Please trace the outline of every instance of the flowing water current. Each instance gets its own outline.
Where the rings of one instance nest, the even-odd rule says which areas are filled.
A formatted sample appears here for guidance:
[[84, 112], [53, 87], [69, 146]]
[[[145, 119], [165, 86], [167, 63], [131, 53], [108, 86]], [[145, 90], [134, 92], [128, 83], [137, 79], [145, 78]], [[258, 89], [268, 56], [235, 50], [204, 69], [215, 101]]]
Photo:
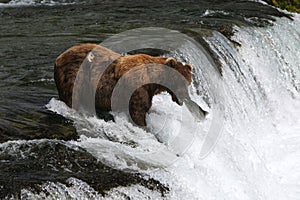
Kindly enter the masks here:
[[[15, 0], [0, 3], [0, 59], [0, 198], [13, 199], [207, 199], [300, 199], [300, 15], [283, 13], [260, 2], [228, 1], [208, 3], [204, 1], [178, 2], [147, 2], [101, 1], [52, 1]], [[94, 116], [85, 116], [66, 106], [63, 102], [59, 101], [53, 77], [53, 63], [59, 54], [74, 44], [90, 42], [116, 47], [118, 42], [124, 45], [124, 41], [111, 42], [107, 39], [122, 32], [121, 37], [136, 41], [143, 47], [151, 44], [141, 40], [141, 35], [150, 30], [142, 27], [162, 27], [159, 37], [155, 36], [158, 43], [166, 43], [170, 33], [183, 40], [177, 47], [161, 54], [193, 64], [193, 82], [189, 88], [190, 97], [210, 113], [204, 121], [196, 120], [186, 105], [180, 106], [173, 102], [165, 92], [154, 97], [152, 107], [147, 116], [147, 128], [143, 129], [130, 123], [126, 116], [115, 114], [115, 122], [107, 122]]]

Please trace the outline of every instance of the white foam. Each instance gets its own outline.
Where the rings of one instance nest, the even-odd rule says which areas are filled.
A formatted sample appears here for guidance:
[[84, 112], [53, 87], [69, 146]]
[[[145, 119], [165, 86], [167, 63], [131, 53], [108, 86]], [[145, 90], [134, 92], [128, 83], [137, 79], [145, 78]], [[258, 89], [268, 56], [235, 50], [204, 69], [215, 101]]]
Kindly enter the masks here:
[[[148, 117], [148, 126], [146, 130], [135, 126], [130, 123], [127, 118], [120, 115], [115, 117], [116, 123], [112, 122], [106, 122], [95, 117], [90, 117], [81, 115], [74, 110], [69, 108], [62, 102], [52, 98], [46, 107], [52, 111], [62, 115], [67, 118], [74, 121], [74, 125], [81, 137], [79, 142], [71, 142], [86, 149], [96, 157], [104, 162], [109, 163], [113, 166], [121, 169], [128, 168], [137, 169], [137, 167], [144, 169], [155, 167], [162, 167], [167, 166], [176, 161], [179, 155], [184, 153], [190, 146], [195, 132], [194, 128], [197, 123], [192, 119], [192, 115], [186, 115], [184, 121], [190, 121], [195, 125], [189, 128], [189, 124], [182, 125], [182, 107], [176, 105], [167, 94], [162, 94], [154, 99], [153, 108]], [[157, 123], [155, 122], [167, 120], [163, 123]], [[184, 142], [186, 138], [192, 140]], [[168, 117], [172, 113], [173, 118]], [[168, 107], [173, 110], [168, 111]], [[189, 111], [185, 109], [186, 114]], [[175, 127], [171, 126], [177, 123]]]
[[86, 183], [85, 182], [75, 178], [70, 178], [65, 182], [67, 182], [67, 186], [66, 184], [50, 182], [44, 183], [41, 187], [41, 192], [37, 193], [33, 192], [29, 189], [23, 189], [21, 192], [21, 199], [75, 199], [103, 199], [102, 195], [100, 195], [91, 187]]

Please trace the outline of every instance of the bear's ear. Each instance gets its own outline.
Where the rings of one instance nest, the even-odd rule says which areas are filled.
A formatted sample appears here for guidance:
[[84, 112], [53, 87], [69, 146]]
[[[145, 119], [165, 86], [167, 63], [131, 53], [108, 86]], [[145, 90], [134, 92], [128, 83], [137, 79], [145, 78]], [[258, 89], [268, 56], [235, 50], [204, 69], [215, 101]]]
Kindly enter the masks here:
[[187, 64], [184, 66], [188, 67], [188, 68], [191, 72], [193, 69], [193, 68], [192, 64]]
[[168, 65], [170, 67], [175, 68], [176, 64], [176, 60], [174, 58], [170, 57], [166, 59], [165, 65]]
[[93, 60], [95, 56], [92, 52], [89, 52], [87, 56], [87, 60], [91, 63]]

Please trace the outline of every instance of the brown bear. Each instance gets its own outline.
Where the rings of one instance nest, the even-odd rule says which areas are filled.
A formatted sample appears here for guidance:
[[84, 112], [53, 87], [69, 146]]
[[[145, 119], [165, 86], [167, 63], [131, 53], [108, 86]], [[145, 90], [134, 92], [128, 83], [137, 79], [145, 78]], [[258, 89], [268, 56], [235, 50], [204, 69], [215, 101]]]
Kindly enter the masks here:
[[[80, 67], [89, 69], [86, 73], [91, 84], [87, 87], [95, 87], [95, 109], [102, 111], [112, 111], [112, 99], [113, 91], [119, 80], [128, 72], [133, 69], [142, 69], [136, 71], [134, 76], [129, 74], [126, 78], [127, 85], [132, 83], [132, 82], [149, 78], [148, 74], [150, 70], [155, 80], [150, 83], [141, 86], [135, 89], [130, 98], [129, 103], [129, 112], [133, 122], [140, 126], [146, 126], [145, 117], [152, 104], [152, 99], [154, 95], [166, 91], [172, 96], [172, 100], [182, 106], [183, 98], [189, 98], [187, 92], [186, 87], [192, 82], [192, 66], [189, 64], [184, 64], [172, 58], [156, 57], [144, 54], [127, 55], [125, 56], [121, 55], [99, 45], [93, 44], [81, 44], [72, 47], [65, 51], [56, 59], [54, 73], [55, 82], [58, 90], [59, 98], [63, 101], [70, 107], [72, 107], [72, 100], [77, 97], [72, 97], [74, 84], [76, 78], [79, 72]], [[177, 91], [172, 91], [166, 87], [157, 83], [163, 79], [168, 79], [167, 81], [176, 83], [176, 79], [166, 75], [163, 65], [176, 70], [184, 77], [186, 84], [174, 89]], [[80, 91], [84, 92], [89, 89], [85, 88]], [[121, 102], [126, 100], [120, 99], [116, 100]], [[140, 66], [149, 66], [144, 68]]]

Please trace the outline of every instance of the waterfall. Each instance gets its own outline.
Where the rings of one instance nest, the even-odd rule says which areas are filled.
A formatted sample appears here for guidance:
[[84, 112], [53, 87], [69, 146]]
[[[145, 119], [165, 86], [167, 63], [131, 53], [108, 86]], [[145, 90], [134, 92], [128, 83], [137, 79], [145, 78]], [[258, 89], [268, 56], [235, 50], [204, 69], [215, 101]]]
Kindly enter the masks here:
[[[168, 130], [177, 129], [178, 125], [176, 115], [180, 115], [187, 119], [181, 127], [181, 131], [209, 129], [209, 126], [222, 126], [215, 144], [205, 156], [201, 156], [201, 150], [207, 131], [194, 133], [192, 141], [178, 158], [167, 147], [172, 136], [166, 132], [160, 136], [162, 143], [157, 142], [156, 138], [151, 133], [132, 126], [122, 117], [116, 119], [117, 124], [104, 122], [95, 118], [83, 118], [67, 108], [57, 100], [51, 100], [47, 106], [51, 110], [59, 113], [75, 121], [75, 125], [78, 131], [84, 135], [78, 142], [70, 142], [84, 148], [100, 160], [120, 169], [130, 169], [147, 174], [169, 187], [170, 191], [165, 198], [174, 199], [298, 199], [300, 195], [300, 99], [300, 28], [300, 16], [296, 15], [293, 21], [283, 18], [276, 21], [273, 26], [263, 28], [234, 26], [235, 35], [230, 40], [217, 32], [203, 38], [222, 66], [222, 76], [207, 52], [192, 43], [188, 43], [182, 46], [179, 53], [173, 52], [173, 56], [179, 58], [183, 53], [185, 58], [194, 65], [194, 82], [190, 89], [190, 93], [193, 99], [208, 109], [217, 106], [222, 120], [218, 118], [220, 124], [209, 124], [213, 119], [199, 125], [187, 122], [193, 120], [187, 111], [172, 103], [168, 95], [162, 94], [154, 98], [152, 113], [150, 111], [150, 129], [153, 124], [159, 123], [161, 115], [171, 120]], [[158, 198], [158, 194], [138, 185], [133, 185], [129, 187], [119, 187], [110, 191], [107, 197], [121, 197], [123, 193], [132, 198], [142, 195]], [[145, 157], [144, 152], [160, 149], [159, 163], [156, 157]], [[94, 137], [99, 131], [104, 132], [116, 141], [109, 141], [100, 136]], [[134, 142], [137, 148], [131, 148], [123, 143]], [[157, 114], [160, 110], [168, 110], [172, 112], [172, 116], [166, 111]], [[173, 159], [166, 167], [163, 161]]]
[[[225, 116], [224, 129], [213, 151], [203, 160], [194, 155], [196, 151], [189, 151], [175, 166], [168, 170], [172, 174], [175, 194], [171, 199], [182, 195], [182, 197], [193, 194], [191, 198], [200, 199], [298, 199], [300, 195], [300, 160], [300, 98], [299, 94], [300, 84], [300, 53], [299, 49], [300, 43], [300, 18], [298, 14], [293, 22], [287, 19], [278, 19], [273, 26], [265, 28], [249, 27], [234, 27], [236, 33], [231, 39], [240, 44], [240, 46], [236, 46], [222, 35], [217, 32], [205, 38], [213, 52], [217, 54], [223, 70], [223, 77], [221, 81], [224, 87], [224, 98]], [[200, 62], [196, 54], [189, 54], [196, 62]]]

